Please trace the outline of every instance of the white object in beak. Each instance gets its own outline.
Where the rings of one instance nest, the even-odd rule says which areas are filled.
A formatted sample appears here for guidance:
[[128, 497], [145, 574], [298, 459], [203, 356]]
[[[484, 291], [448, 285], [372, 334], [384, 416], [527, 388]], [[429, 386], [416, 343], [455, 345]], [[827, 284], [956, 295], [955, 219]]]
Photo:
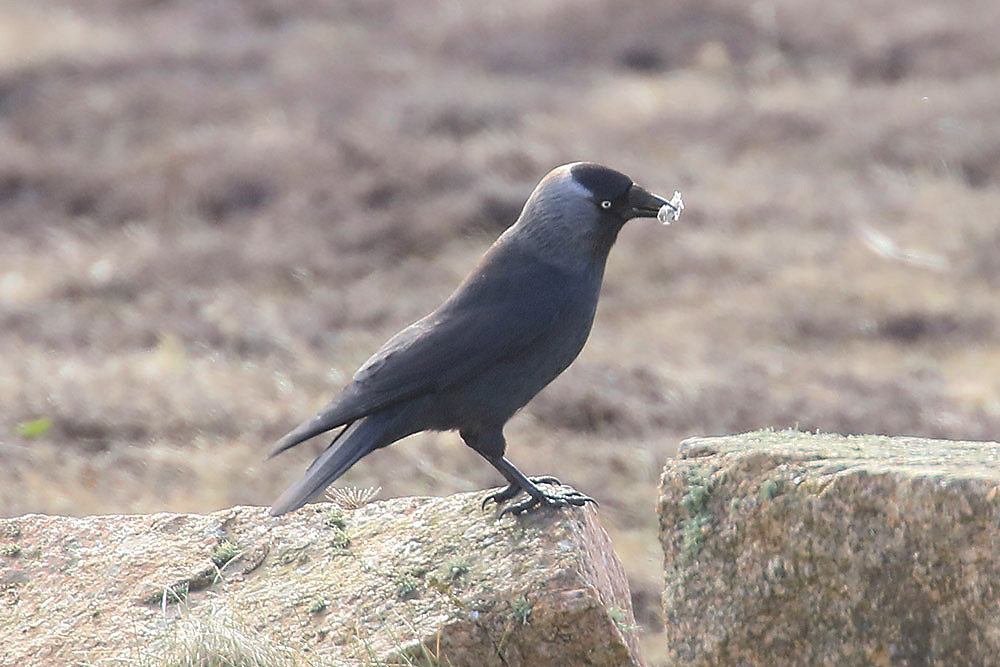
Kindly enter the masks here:
[[667, 225], [678, 220], [681, 213], [684, 209], [684, 205], [680, 191], [675, 191], [669, 203], [662, 206], [658, 211], [657, 218], [660, 223]]

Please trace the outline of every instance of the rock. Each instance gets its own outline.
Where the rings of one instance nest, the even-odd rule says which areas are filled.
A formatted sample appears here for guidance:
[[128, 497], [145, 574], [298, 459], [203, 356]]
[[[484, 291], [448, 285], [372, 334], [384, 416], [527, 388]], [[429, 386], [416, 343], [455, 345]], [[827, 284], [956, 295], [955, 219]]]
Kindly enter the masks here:
[[682, 444], [680, 458], [667, 464], [661, 481], [660, 536], [665, 555], [664, 607], [668, 655], [676, 665], [995, 665], [1000, 644], [1000, 444], [866, 436], [813, 435], [794, 432], [758, 432], [738, 436], [690, 439]]
[[18, 665], [126, 663], [151, 664], [201, 651], [226, 656], [232, 663], [280, 665], [373, 664], [534, 665], [641, 665], [626, 577], [593, 508], [543, 511], [514, 519], [479, 509], [483, 492], [440, 498], [400, 498], [351, 510], [323, 502], [276, 520], [264, 508], [237, 507], [207, 515], [166, 514], [75, 518], [35, 515], [0, 520], [0, 664]]

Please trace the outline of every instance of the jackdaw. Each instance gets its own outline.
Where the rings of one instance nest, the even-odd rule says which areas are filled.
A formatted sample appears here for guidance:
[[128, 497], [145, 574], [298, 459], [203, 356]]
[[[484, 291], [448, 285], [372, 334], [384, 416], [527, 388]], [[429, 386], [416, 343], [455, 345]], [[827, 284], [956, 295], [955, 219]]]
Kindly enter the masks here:
[[506, 445], [502, 429], [508, 420], [576, 359], [591, 331], [608, 254], [624, 222], [637, 217], [674, 217], [680, 212], [679, 194], [670, 202], [643, 189], [622, 173], [594, 163], [579, 162], [557, 167], [544, 177], [531, 194], [516, 222], [498, 238], [452, 295], [436, 310], [397, 333], [360, 368], [342, 392], [315, 417], [299, 426], [276, 442], [269, 458], [334, 427], [344, 427], [300, 479], [276, 501], [269, 512], [275, 517], [299, 508], [367, 454], [416, 432], [457, 430], [465, 443], [488, 461], [508, 481], [508, 487], [485, 498], [500, 505], [524, 491], [528, 497], [503, 511], [517, 514], [539, 506], [579, 506], [594, 500], [550, 477], [527, 478], [504, 456]]

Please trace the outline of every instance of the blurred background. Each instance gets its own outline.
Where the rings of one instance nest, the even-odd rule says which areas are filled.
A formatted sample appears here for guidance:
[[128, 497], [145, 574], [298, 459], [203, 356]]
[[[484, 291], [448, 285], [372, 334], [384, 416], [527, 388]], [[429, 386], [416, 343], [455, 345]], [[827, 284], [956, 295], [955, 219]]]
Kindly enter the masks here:
[[[996, 440], [1000, 425], [1000, 13], [996, 0], [701, 1], [537, 0], [500, 3], [369, 0], [94, 0], [0, 1], [0, 513], [209, 512], [235, 503], [269, 504], [327, 443], [322, 439], [263, 464], [270, 442], [321, 407], [387, 337], [443, 300], [519, 210], [534, 184], [553, 166], [578, 159], [606, 163], [660, 194], [682, 190], [689, 209], [667, 229], [645, 219], [628, 224], [613, 249], [594, 333], [577, 363], [508, 425], [509, 457], [529, 474], [553, 473], [596, 498], [630, 578], [648, 655], [655, 664], [662, 570], [653, 509], [659, 470], [685, 436], [777, 428]], [[451, 434], [424, 434], [366, 458], [339, 484], [382, 487], [381, 495], [446, 494], [499, 485], [497, 474]]]

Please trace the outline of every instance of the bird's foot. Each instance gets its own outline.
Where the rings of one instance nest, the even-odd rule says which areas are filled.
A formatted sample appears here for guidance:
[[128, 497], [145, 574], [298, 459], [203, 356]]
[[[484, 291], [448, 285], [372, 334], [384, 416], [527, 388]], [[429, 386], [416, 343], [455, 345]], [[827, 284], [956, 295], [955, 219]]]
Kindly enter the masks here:
[[[489, 502], [495, 502], [498, 506], [513, 498], [523, 490], [519, 485], [513, 484], [509, 484], [506, 488], [498, 492], [488, 494], [481, 503], [484, 510]], [[528, 478], [533, 484], [546, 484], [559, 486], [562, 482], [553, 476], [540, 476]]]
[[568, 486], [560, 485], [553, 491], [543, 491], [537, 488], [528, 491], [529, 497], [524, 500], [506, 507], [500, 514], [500, 518], [508, 514], [516, 515], [528, 512], [537, 507], [545, 506], [550, 507], [584, 506], [588, 502], [597, 505], [595, 500]]

